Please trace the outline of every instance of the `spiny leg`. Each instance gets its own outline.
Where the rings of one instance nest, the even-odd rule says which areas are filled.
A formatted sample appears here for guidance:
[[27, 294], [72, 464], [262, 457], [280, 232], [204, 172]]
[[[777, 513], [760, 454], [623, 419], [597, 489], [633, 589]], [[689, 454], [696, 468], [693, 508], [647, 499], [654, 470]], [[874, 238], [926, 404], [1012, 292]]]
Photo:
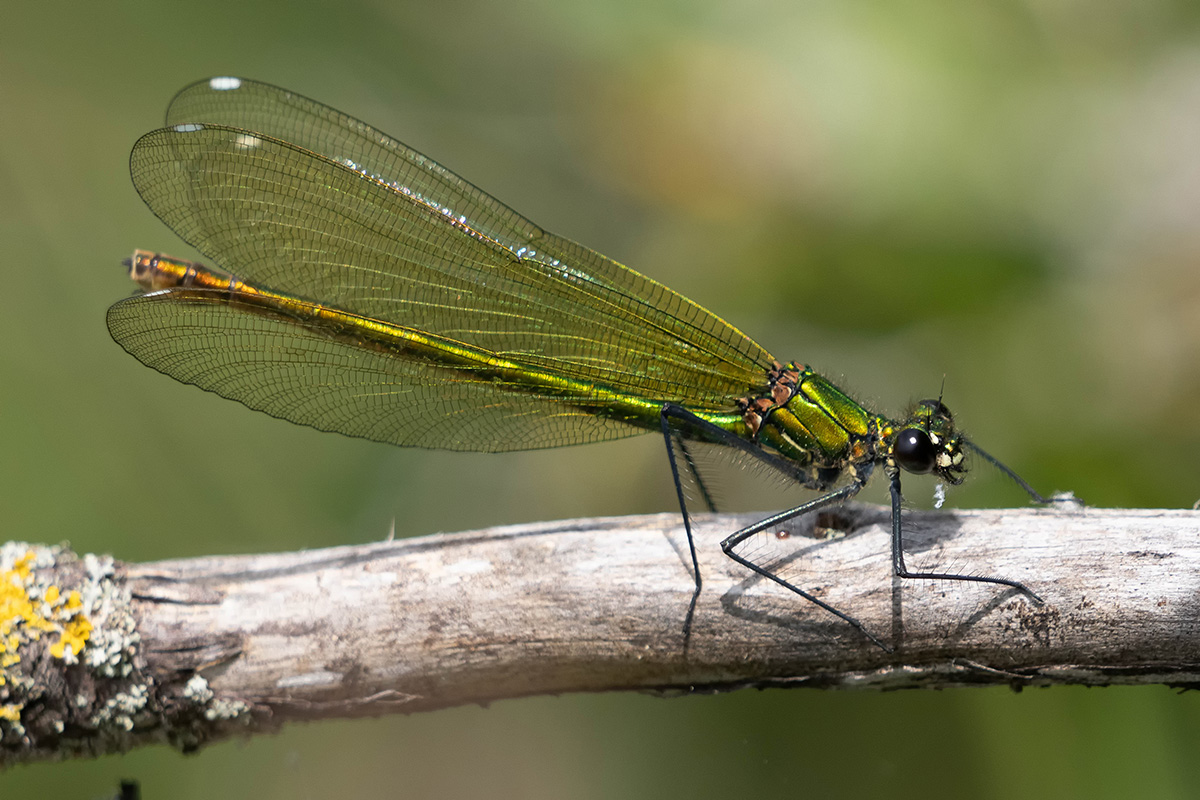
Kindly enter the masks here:
[[[754, 572], [773, 581], [848, 623], [886, 652], [893, 652], [891, 648], [875, 636], [856, 618], [841, 611], [734, 551], [736, 546], [754, 534], [803, 514], [845, 501], [859, 492], [864, 483], [855, 482], [789, 510], [779, 513], [733, 533], [721, 542], [722, 551], [731, 559]], [[783, 474], [804, 484], [803, 474], [792, 464], [765, 451], [756, 444], [701, 418], [682, 407], [666, 404], [661, 411], [662, 425], [685, 526], [694, 558], [690, 521], [669, 434], [670, 429], [668, 418], [674, 419], [693, 427], [715, 443], [727, 445], [746, 453]], [[699, 571], [696, 565], [697, 591], [692, 604], [699, 593]]]
[[870, 632], [858, 619], [840, 610], [784, 579], [766, 568], [735, 552], [734, 548], [751, 536], [802, 514], [810, 513], [825, 507], [843, 502], [854, 496], [863, 486], [859, 483], [852, 483], [841, 488], [788, 510], [778, 513], [734, 533], [722, 541], [721, 546], [724, 553], [736, 562], [756, 573], [780, 585], [846, 622], [883, 650], [890, 653], [894, 650]]
[[[660, 413], [660, 423], [673, 481], [682, 515], [688, 547], [693, 569], [694, 589], [685, 618], [683, 629], [684, 649], [688, 647], [695, 610], [702, 587], [702, 580], [685, 496], [677, 462], [670, 423], [669, 405], [664, 405]], [[695, 464], [684, 448], [686, 463], [698, 480], [698, 475], [695, 471]]]
[[[890, 476], [890, 488], [892, 511], [892, 557], [894, 574], [899, 577], [908, 579], [951, 580], [985, 583], [1007, 586], [1021, 591], [1039, 604], [1044, 604], [1043, 599], [1024, 584], [1017, 581], [998, 577], [960, 574], [955, 573], [915, 572], [909, 570], [904, 561], [901, 515], [901, 507], [902, 499], [900, 483], [900, 476], [897, 472]], [[1041, 498], [1028, 485], [1016, 478], [1034, 497]], [[1010, 475], [1012, 471], [1005, 469]]]
[[690, 517], [681, 479], [674, 438], [677, 433], [681, 436], [680, 449], [684, 452], [685, 464], [697, 480], [706, 503], [712, 508], [712, 498], [700, 477], [690, 453], [682, 441], [682, 430], [678, 430], [672, 425], [692, 428], [703, 438], [713, 443], [728, 446], [746, 453], [785, 474], [798, 479], [796, 472], [785, 461], [767, 453], [755, 444], [700, 417], [680, 406], [672, 404], [664, 404], [660, 412], [660, 423], [675, 488], [683, 519], [693, 570], [695, 587], [684, 625], [685, 648], [689, 638], [696, 604], [702, 588], [702, 583]]
[[675, 443], [682, 456], [692, 480], [698, 489], [707, 509], [711, 513], [716, 513], [717, 509], [714, 497], [709, 490], [700, 472], [694, 456], [684, 439], [681, 438]]
[[[693, 609], [702, 586], [702, 580], [688, 511], [673, 440], [673, 433], [670, 423], [670, 405], [664, 405], [660, 413], [660, 425], [663, 436], [675, 489], [682, 514], [693, 571], [695, 590], [692, 602]], [[688, 454], [686, 463], [695, 475], [695, 466]], [[685, 635], [690, 629], [691, 613], [690, 610], [685, 628]]]

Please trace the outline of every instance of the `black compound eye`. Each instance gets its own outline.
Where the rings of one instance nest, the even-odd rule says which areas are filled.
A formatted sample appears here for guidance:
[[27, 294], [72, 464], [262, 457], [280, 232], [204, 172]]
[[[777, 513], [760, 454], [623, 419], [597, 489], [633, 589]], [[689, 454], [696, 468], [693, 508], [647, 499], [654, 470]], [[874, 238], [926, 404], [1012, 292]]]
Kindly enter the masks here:
[[907, 428], [899, 433], [894, 445], [892, 455], [899, 466], [909, 472], [916, 474], [923, 474], [931, 472], [936, 464], [937, 453], [936, 449], [926, 432], [917, 428]]

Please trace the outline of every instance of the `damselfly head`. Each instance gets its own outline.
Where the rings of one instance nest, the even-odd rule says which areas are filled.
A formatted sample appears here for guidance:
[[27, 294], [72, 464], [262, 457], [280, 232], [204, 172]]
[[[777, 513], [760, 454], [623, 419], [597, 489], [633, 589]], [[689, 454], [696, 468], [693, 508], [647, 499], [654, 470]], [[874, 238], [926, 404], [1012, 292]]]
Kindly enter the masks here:
[[901, 425], [896, 426], [898, 431], [887, 444], [891, 462], [905, 470], [915, 474], [933, 473], [943, 480], [953, 485], [960, 484], [966, 471], [963, 437], [955, 430], [951, 412], [940, 400], [923, 400], [916, 405]]

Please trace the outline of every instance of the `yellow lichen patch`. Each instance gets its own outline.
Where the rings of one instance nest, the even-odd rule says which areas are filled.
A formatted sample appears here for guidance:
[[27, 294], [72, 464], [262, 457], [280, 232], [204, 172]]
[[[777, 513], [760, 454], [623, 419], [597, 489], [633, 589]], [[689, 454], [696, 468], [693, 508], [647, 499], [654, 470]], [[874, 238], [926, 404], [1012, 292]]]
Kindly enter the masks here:
[[2, 704], [0, 707], [0, 720], [15, 722], [19, 722], [21, 708], [14, 704]]
[[36, 556], [31, 550], [22, 557], [16, 560], [12, 567], [0, 574], [0, 633], [6, 650], [14, 644], [12, 634], [16, 628], [23, 627], [40, 618], [36, 611], [27, 591], [30, 572], [30, 563]]
[[28, 578], [32, 568], [31, 565], [36, 558], [36, 553], [32, 550], [27, 550], [25, 554], [16, 560], [11, 571], [20, 577], [22, 583]]
[[[83, 601], [78, 591], [63, 592], [57, 585], [39, 584], [35, 570], [37, 555], [32, 549], [13, 561], [11, 567], [0, 572], [0, 670], [6, 670], [20, 662], [19, 649], [24, 642], [39, 640], [44, 633], [59, 633], [58, 641], [50, 647], [51, 656], [72, 659], [81, 653], [92, 631], [92, 622], [82, 613]], [[4, 676], [0, 674], [0, 682], [4, 682]]]
[[77, 656], [81, 653], [93, 627], [90, 622], [84, 615], [80, 614], [64, 625], [60, 635], [59, 641], [52, 645], [49, 650], [52, 656], [60, 659], [66, 657], [67, 648], [70, 647], [73, 654]]

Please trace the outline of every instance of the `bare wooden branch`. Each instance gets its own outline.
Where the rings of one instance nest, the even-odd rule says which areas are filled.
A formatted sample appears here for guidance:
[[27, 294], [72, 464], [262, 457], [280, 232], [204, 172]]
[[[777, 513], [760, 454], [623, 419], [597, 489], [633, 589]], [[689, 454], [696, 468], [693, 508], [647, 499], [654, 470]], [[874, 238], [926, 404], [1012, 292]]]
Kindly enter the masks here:
[[[769, 686], [909, 688], [973, 685], [1160, 683], [1194, 687], [1200, 683], [1200, 512], [1068, 508], [905, 513], [909, 566], [1001, 576], [1025, 582], [1047, 601], [1041, 606], [1015, 590], [949, 581], [902, 581], [890, 575], [888, 509], [852, 504], [804, 522], [786, 538], [771, 532], [748, 544], [757, 555], [772, 555], [789, 579], [851, 615], [897, 649], [889, 654], [834, 617], [728, 560], [717, 545], [723, 536], [758, 516], [700, 516], [696, 530], [704, 581], [688, 642], [682, 632], [693, 590], [683, 531], [677, 514], [532, 524], [294, 553], [115, 565], [50, 549], [6, 545], [2, 567], [10, 571], [26, 552], [25, 591], [46, 632], [12, 647], [0, 691], [4, 762], [114, 750], [166, 739], [185, 749], [237, 732], [272, 728], [287, 720], [414, 712], [535, 694], [636, 689], [671, 694]], [[73, 586], [80, 592], [75, 616], [66, 608]]]

